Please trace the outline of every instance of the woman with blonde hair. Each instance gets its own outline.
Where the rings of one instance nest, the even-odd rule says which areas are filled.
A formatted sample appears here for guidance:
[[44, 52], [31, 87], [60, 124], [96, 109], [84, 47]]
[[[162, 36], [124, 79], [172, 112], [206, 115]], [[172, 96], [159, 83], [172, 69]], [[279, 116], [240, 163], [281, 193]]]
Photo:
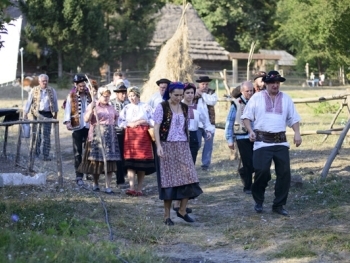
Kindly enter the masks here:
[[86, 145], [83, 160], [78, 169], [79, 172], [93, 175], [93, 191], [99, 191], [99, 175], [105, 173], [104, 168], [104, 158], [102, 148], [104, 149], [104, 152], [107, 163], [107, 177], [105, 181], [106, 188], [104, 193], [109, 194], [115, 194], [111, 189], [111, 183], [112, 175], [117, 169], [116, 161], [120, 161], [120, 153], [116, 130], [116, 125], [118, 118], [118, 114], [112, 105], [109, 104], [111, 93], [108, 89], [100, 89], [100, 96], [97, 102], [94, 100], [90, 103], [84, 115], [85, 122], [90, 123], [90, 126], [88, 134], [88, 141]]
[[[149, 134], [148, 129], [153, 126], [152, 109], [149, 105], [140, 101], [140, 91], [138, 87], [134, 86], [127, 89], [127, 95], [130, 103], [124, 107], [120, 114], [118, 122], [119, 127], [125, 128], [124, 149], [124, 156], [130, 187], [126, 192], [127, 195], [134, 196], [141, 196], [143, 195], [142, 191], [144, 176], [155, 172], [155, 165], [151, 138]], [[135, 187], [135, 177], [136, 173], [138, 182], [137, 187]]]

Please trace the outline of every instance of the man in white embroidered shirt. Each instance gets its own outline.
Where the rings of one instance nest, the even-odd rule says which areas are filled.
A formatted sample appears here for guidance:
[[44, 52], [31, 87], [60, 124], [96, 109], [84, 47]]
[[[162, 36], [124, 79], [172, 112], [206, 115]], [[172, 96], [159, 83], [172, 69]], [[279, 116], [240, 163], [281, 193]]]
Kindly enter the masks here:
[[[258, 93], [254, 94], [245, 108], [241, 118], [249, 133], [249, 139], [254, 142], [253, 164], [255, 171], [254, 182], [252, 186], [252, 194], [256, 204], [254, 208], [257, 213], [263, 212], [264, 193], [269, 181], [271, 180], [270, 171], [271, 162], [274, 161], [276, 174], [275, 193], [275, 198], [273, 202], [272, 211], [284, 216], [288, 216], [288, 212], [282, 207], [286, 204], [289, 191], [291, 175], [290, 168], [289, 144], [286, 140], [286, 126], [291, 127], [294, 131], [294, 144], [298, 147], [302, 142], [299, 125], [300, 117], [296, 110], [292, 99], [285, 93], [279, 91], [280, 86], [280, 82], [284, 82], [285, 78], [281, 77], [278, 71], [271, 71], [262, 79], [266, 85], [266, 89]], [[254, 120], [254, 131], [249, 123]]]

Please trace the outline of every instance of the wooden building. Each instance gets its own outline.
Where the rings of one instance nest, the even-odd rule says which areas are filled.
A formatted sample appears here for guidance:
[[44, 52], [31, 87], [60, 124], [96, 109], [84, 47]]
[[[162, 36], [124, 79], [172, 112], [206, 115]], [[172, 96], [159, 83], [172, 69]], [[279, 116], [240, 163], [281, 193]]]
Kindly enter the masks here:
[[[229, 52], [224, 49], [215, 39], [209, 31], [191, 4], [189, 6], [186, 10], [185, 17], [187, 21], [189, 30], [189, 35], [190, 55], [194, 62], [199, 68], [201, 70], [216, 70], [226, 68], [230, 68], [231, 64], [229, 57]], [[178, 5], [170, 4], [166, 4], [157, 15], [158, 16], [155, 31], [152, 40], [149, 45], [151, 49], [159, 50], [163, 44], [174, 35], [183, 12], [183, 7]]]

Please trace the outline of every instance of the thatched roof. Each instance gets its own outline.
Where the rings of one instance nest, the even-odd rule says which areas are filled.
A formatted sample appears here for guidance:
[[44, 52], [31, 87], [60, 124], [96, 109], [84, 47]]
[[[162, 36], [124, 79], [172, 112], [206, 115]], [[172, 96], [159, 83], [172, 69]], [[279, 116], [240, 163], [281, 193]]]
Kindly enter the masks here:
[[[214, 38], [198, 15], [195, 9], [194, 9], [190, 3], [186, 11], [186, 19], [188, 24], [189, 32], [190, 55], [193, 60], [229, 60], [229, 52], [224, 49]], [[183, 8], [184, 7], [172, 4], [167, 4], [160, 10], [158, 21], [156, 25], [156, 29], [154, 33], [153, 38], [149, 46], [152, 48], [157, 48], [164, 44], [169, 39], [173, 36], [177, 28], [183, 12]]]
[[269, 55], [278, 55], [281, 57], [278, 62], [279, 65], [284, 66], [295, 66], [296, 64], [296, 58], [287, 52], [283, 50], [267, 50], [261, 49], [260, 48], [259, 53]]

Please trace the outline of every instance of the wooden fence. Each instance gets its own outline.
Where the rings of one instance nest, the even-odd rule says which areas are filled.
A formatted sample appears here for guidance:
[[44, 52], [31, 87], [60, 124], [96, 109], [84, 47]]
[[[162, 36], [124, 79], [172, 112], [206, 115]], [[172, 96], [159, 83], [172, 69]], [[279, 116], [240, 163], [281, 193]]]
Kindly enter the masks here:
[[[309, 103], [319, 103], [332, 100], [342, 100], [338, 109], [334, 115], [328, 129], [326, 130], [301, 131], [301, 135], [304, 136], [317, 134], [321, 134], [325, 135], [323, 142], [326, 140], [329, 135], [340, 135], [337, 142], [328, 158], [326, 163], [322, 171], [321, 176], [323, 179], [327, 176], [332, 163], [339, 151], [342, 145], [344, 140], [348, 133], [350, 126], [350, 109], [349, 105], [350, 97], [350, 92], [348, 89], [345, 93], [337, 95], [333, 95], [322, 97], [309, 98], [301, 99], [295, 99], [292, 101], [296, 104]], [[333, 127], [336, 121], [344, 107], [348, 108], [348, 113], [349, 115], [347, 124], [341, 128], [335, 128]], [[234, 100], [233, 98], [220, 98], [217, 102], [230, 102]], [[294, 132], [287, 132], [287, 135], [294, 135]], [[220, 129], [224, 129], [222, 126], [216, 126]]]
[[30, 139], [30, 145], [29, 158], [28, 163], [26, 167], [28, 173], [33, 172], [34, 161], [35, 157], [34, 151], [36, 143], [39, 134], [37, 131], [36, 133], [38, 124], [51, 123], [53, 124], [54, 133], [55, 141], [55, 149], [57, 164], [57, 168], [58, 182], [61, 187], [63, 186], [62, 165], [60, 144], [59, 133], [59, 121], [55, 119], [42, 118], [38, 120], [28, 120], [12, 121], [0, 123], [0, 126], [5, 126], [5, 130], [3, 148], [3, 155], [7, 158], [7, 152], [8, 132], [9, 126], [16, 125], [18, 126], [17, 142], [14, 166], [18, 166], [21, 155], [22, 133], [22, 124], [32, 124], [32, 131]]

